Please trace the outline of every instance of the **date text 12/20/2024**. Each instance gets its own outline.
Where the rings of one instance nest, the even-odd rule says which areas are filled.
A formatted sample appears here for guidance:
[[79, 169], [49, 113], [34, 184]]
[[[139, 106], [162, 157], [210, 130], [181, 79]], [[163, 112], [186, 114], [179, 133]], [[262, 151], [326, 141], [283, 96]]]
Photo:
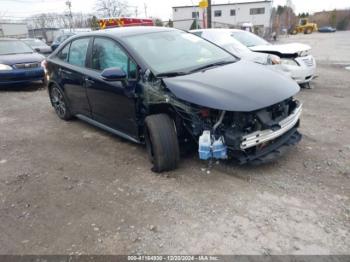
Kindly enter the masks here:
[[128, 256], [127, 259], [129, 261], [219, 261], [219, 257], [216, 256], [204, 255], [191, 256], [185, 255], [152, 255], [146, 256], [148, 255], [144, 255], [136, 256], [138, 255], [134, 255], [132, 256]]

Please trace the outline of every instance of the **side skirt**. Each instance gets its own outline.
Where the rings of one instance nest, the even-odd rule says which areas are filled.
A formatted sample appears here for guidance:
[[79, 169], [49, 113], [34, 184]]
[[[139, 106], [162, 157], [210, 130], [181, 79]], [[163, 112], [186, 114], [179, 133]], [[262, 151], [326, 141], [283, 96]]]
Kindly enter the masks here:
[[106, 131], [121, 137], [125, 139], [129, 140], [135, 143], [141, 143], [140, 141], [120, 131], [114, 129], [96, 121], [86, 116], [79, 114], [76, 115], [76, 117], [92, 125], [102, 129]]

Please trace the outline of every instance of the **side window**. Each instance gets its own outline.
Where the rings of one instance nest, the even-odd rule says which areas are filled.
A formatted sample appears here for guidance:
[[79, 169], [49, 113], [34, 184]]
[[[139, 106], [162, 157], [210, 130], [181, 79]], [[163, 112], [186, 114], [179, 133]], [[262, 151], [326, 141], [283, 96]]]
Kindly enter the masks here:
[[137, 74], [137, 66], [128, 56], [115, 41], [103, 38], [95, 38], [94, 42], [92, 54], [92, 68], [99, 71], [103, 71], [105, 69], [114, 67], [118, 67], [125, 71], [129, 78], [136, 78]]
[[129, 64], [128, 77], [131, 79], [136, 79], [137, 77], [137, 65], [134, 61], [133, 63], [133, 60], [129, 59]]
[[60, 60], [64, 61], [65, 62], [69, 61], [68, 60], [68, 56], [70, 45], [70, 43], [68, 44], [58, 53], [56, 57]]
[[90, 39], [91, 38], [82, 38], [84, 39], [79, 39], [72, 42], [71, 45], [69, 55], [69, 61], [68, 61], [70, 64], [82, 67], [85, 67], [86, 56]]
[[201, 31], [194, 31], [196, 32], [191, 32], [191, 33], [200, 37], [202, 36], [203, 32]]

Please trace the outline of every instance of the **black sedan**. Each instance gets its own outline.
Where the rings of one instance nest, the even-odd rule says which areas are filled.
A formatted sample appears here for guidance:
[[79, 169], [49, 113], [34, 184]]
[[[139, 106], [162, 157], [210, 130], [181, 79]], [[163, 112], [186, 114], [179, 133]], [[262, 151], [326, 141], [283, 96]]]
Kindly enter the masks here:
[[336, 29], [330, 26], [323, 26], [325, 27], [320, 27], [318, 31], [322, 33], [332, 33], [336, 32]]
[[69, 120], [74, 116], [89, 123], [137, 143], [145, 143], [155, 172], [171, 170], [178, 166], [181, 147], [187, 144], [198, 145], [199, 159], [234, 159], [242, 163], [261, 163], [273, 160], [300, 140], [301, 136], [297, 129], [302, 108], [301, 104], [292, 97], [299, 91], [299, 86], [289, 78], [255, 63], [240, 60], [221, 48], [199, 37], [176, 29], [157, 27], [131, 27], [99, 31], [73, 37], [62, 44], [47, 60], [47, 69], [50, 81], [48, 87], [51, 103], [60, 119]]
[[9, 85], [21, 83], [26, 83], [39, 80], [45, 82], [45, 73], [42, 64], [44, 57], [36, 52], [30, 47], [21, 40], [0, 38], [0, 85]]

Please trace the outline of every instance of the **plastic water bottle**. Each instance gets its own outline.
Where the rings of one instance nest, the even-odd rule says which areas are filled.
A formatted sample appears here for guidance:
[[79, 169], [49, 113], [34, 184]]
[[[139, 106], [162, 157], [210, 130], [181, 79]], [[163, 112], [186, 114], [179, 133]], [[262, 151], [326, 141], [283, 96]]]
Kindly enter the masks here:
[[226, 145], [225, 145], [222, 137], [220, 137], [220, 138], [214, 141], [212, 145], [212, 153], [214, 158], [217, 159], [227, 159], [227, 149]]
[[207, 160], [211, 158], [212, 157], [211, 146], [211, 135], [209, 130], [205, 130], [201, 136], [199, 138], [199, 158], [203, 160]]

